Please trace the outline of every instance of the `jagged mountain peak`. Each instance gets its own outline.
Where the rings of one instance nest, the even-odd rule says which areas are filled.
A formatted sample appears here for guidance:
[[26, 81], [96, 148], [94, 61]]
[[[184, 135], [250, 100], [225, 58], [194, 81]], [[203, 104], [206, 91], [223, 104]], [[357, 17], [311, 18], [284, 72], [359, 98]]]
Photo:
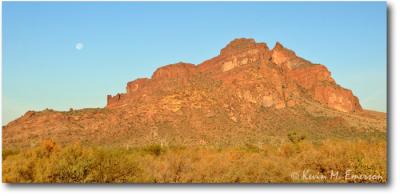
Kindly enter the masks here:
[[227, 55], [233, 55], [239, 53], [245, 52], [249, 50], [259, 49], [267, 51], [269, 51], [269, 50], [268, 46], [264, 43], [257, 43], [254, 39], [250, 38], [238, 38], [236, 39], [235, 39], [229, 43], [222, 49], [221, 50], [220, 55], [224, 56]]

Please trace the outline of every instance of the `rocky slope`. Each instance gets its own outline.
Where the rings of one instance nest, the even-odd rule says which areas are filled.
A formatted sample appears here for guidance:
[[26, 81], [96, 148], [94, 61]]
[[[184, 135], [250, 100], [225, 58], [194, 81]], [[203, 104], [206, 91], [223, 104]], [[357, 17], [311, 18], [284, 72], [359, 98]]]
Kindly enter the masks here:
[[266, 143], [290, 132], [295, 131], [314, 139], [326, 137], [342, 137], [352, 138], [361, 137], [367, 133], [378, 135], [386, 130], [386, 114], [363, 110], [357, 97], [353, 95], [352, 91], [337, 84], [326, 67], [320, 64], [314, 64], [298, 56], [292, 51], [277, 43], [272, 50], [264, 43], [257, 43], [252, 39], [241, 38], [234, 40], [221, 50], [219, 55], [198, 65], [183, 62], [167, 65], [156, 70], [150, 78], [141, 78], [127, 83], [126, 92], [107, 97], [107, 107], [99, 109], [87, 109], [65, 112], [47, 110], [39, 112], [28, 112], [20, 118], [3, 127], [3, 144], [8, 147], [24, 147], [33, 145], [42, 139], [51, 138], [62, 143], [77, 141], [89, 144], [136, 146], [155, 142], [165, 145], [233, 145], [245, 143]]

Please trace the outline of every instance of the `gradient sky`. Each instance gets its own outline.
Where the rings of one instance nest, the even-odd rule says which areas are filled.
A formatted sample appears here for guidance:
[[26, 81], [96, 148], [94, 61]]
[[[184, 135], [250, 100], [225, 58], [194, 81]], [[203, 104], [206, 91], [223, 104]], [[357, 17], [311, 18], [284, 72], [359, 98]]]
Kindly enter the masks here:
[[107, 95], [125, 91], [126, 83], [138, 77], [149, 77], [157, 67], [181, 61], [197, 64], [218, 54], [220, 49], [233, 39], [240, 37], [250, 37], [259, 42], [266, 42], [271, 49], [277, 40], [300, 56], [315, 63], [320, 63], [326, 65], [335, 79], [341, 86], [352, 89], [364, 108], [386, 112], [387, 77], [386, 44], [387, 25], [386, 16], [386, 2], [333, 2], [329, 3], [313, 2], [288, 2], [284, 3], [272, 2], [177, 2], [173, 3], [107, 2], [3, 2], [3, 28], [2, 97], [2, 119], [5, 124], [31, 110], [41, 110], [47, 108], [66, 111], [70, 108], [105, 107]]

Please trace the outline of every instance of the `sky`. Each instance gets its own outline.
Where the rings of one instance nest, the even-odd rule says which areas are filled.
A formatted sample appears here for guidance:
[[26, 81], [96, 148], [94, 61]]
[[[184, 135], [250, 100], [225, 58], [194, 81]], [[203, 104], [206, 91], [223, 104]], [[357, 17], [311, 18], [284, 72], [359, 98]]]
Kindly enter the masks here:
[[157, 67], [182, 61], [197, 64], [218, 55], [220, 50], [233, 39], [242, 37], [253, 38], [258, 42], [265, 42], [272, 49], [277, 41], [307, 60], [327, 66], [338, 84], [353, 91], [359, 98], [363, 108], [386, 112], [387, 88], [387, 11], [386, 2], [212, 2], [30, 2], [2, 2], [2, 119], [3, 125], [19, 117], [29, 110], [42, 110], [47, 108], [63, 110], [98, 107], [105, 107], [107, 95], [125, 92], [126, 83], [140, 77], [150, 77]]

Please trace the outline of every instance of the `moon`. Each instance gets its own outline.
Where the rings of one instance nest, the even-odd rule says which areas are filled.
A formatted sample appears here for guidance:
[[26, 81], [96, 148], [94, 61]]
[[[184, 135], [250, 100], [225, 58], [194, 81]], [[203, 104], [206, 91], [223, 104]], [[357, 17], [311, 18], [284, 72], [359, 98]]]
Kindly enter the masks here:
[[78, 42], [77, 44], [76, 42], [75, 48], [78, 50], [82, 50], [84, 46], [84, 44], [80, 42]]

